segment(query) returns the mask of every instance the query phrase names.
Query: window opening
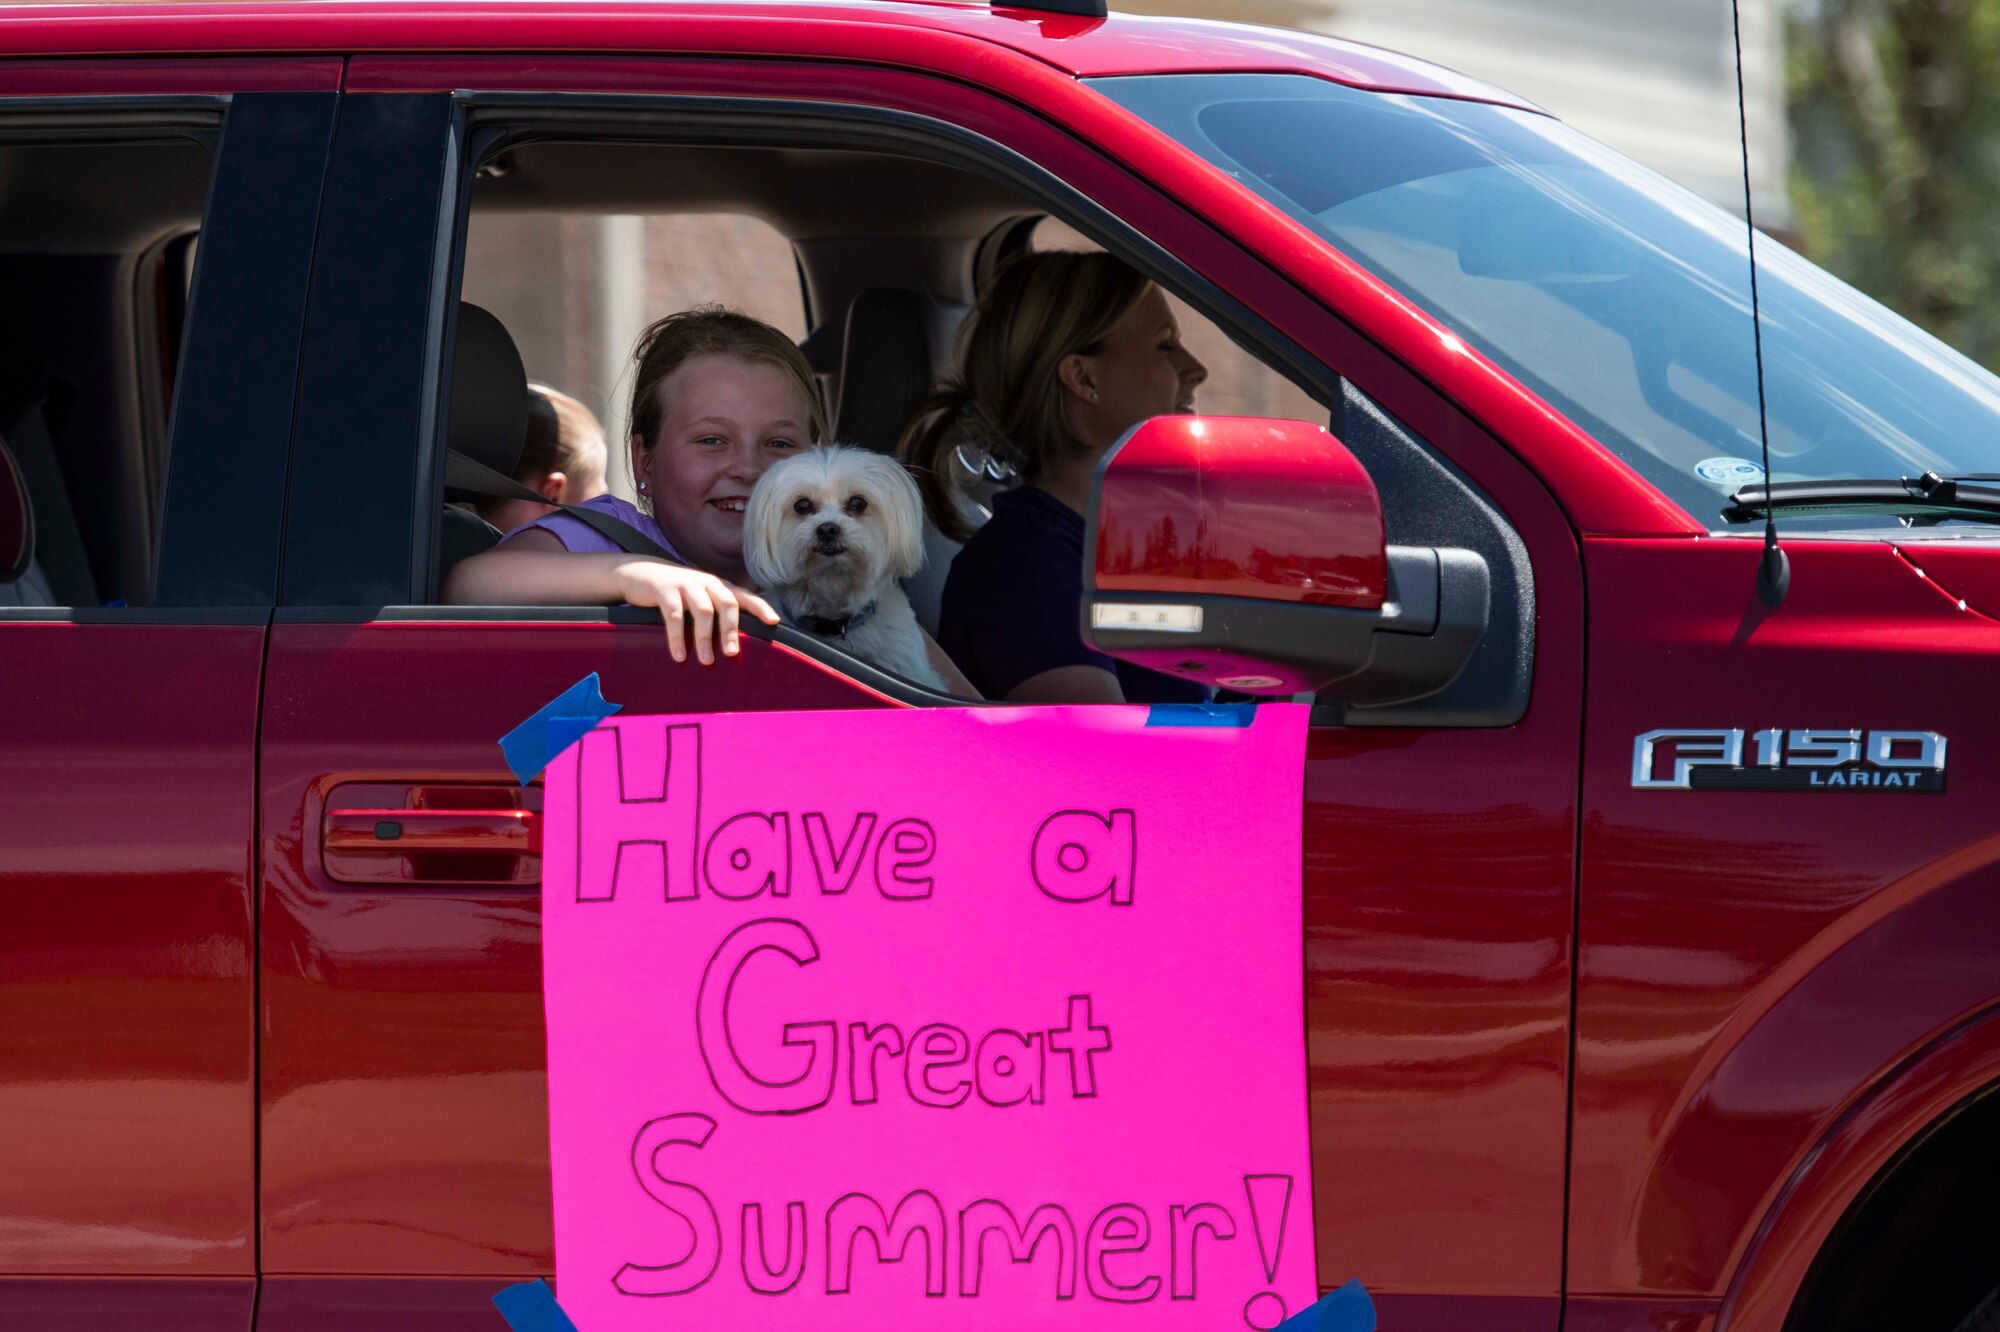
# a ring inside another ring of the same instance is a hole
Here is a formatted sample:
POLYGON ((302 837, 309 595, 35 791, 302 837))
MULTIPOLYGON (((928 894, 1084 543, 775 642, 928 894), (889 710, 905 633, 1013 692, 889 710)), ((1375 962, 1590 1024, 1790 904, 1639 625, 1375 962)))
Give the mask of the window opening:
MULTIPOLYGON (((526 266, 492 261, 492 247, 505 227, 542 225, 545 235, 586 234, 578 247, 622 243, 646 255, 652 218, 673 218, 700 229, 756 219, 787 247, 752 265, 727 261, 729 234, 697 230, 693 237, 725 258, 702 260, 702 245, 673 255, 682 273, 693 267, 690 295, 717 292, 719 279, 748 277, 772 293, 763 307, 739 285, 727 295, 799 340, 837 421, 835 439, 854 440, 842 403, 877 401, 881 395, 847 392, 856 352, 880 344, 848 333, 856 314, 884 294, 926 310, 924 330, 904 344, 928 343, 928 363, 910 402, 953 365, 954 335, 996 259, 1029 246, 1088 247, 1087 235, 1123 235, 1118 222, 1089 201, 996 155, 989 172, 964 146, 943 142, 936 156, 862 147, 808 131, 784 149, 754 140, 676 142, 639 138, 611 107, 590 128, 530 128, 536 111, 523 106, 518 129, 488 126, 486 143, 498 143, 471 186, 463 295, 505 317, 532 374, 563 362, 539 342, 548 330, 507 304, 528 284, 571 272, 564 257, 544 245, 526 266), (1075 205, 1061 220, 1046 218, 1060 200, 1075 205)), ((1130 259, 1161 282, 1183 326, 1210 365, 1212 386, 1198 396, 1201 410, 1327 422, 1342 417, 1344 384, 1336 373, 1290 343, 1241 343, 1198 309, 1256 322, 1224 293, 1193 285, 1184 300, 1175 293, 1174 266, 1134 234, 1130 259)), ((1353 442, 1372 472, 1386 463, 1385 505, 1391 512, 1472 489, 1407 431, 1389 429, 1353 442), (1395 466, 1404 452, 1420 454, 1427 465, 1395 466)), ((575 328, 591 317, 602 327, 620 292, 653 301, 649 282, 616 283, 569 281, 556 304, 575 328)), ((1525 553, 1486 549, 1500 520, 1486 507, 1451 509, 1480 530, 1451 536, 1490 559, 1525 553)), ((798 646, 879 689, 887 678, 811 638, 798 646)), ((551 606, 540 618, 646 620, 651 612, 551 606)), ((1486 725, 1519 712, 1472 700, 1442 724, 1486 725)), ((955 550, 933 545, 925 574, 939 584, 955 550)), ((620 416, 630 381, 599 397, 606 418, 620 416)), ((670 308, 663 301, 624 320, 631 333, 670 308)), ((420 618, 486 618, 494 612, 469 605, 420 618)), ((434 590, 456 557, 445 534, 434 590)), ((897 414, 877 447, 889 449, 908 416, 897 414)), ((1523 682, 1510 676, 1495 686, 1512 696, 1523 682)), ((598 382, 626 375, 622 359, 598 382)), ((572 370, 566 387, 584 382, 588 371, 572 370)), ((605 419, 606 428, 623 435, 623 420, 605 419)))

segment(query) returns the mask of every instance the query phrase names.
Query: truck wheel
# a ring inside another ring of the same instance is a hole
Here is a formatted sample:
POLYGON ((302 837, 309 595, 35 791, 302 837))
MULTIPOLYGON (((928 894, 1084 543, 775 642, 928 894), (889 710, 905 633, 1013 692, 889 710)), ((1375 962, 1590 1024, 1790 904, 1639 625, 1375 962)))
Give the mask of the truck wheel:
POLYGON ((1996 1287, 1973 1309, 1957 1327, 1956 1332, 2000 1332, 2000 1287, 1996 1287))

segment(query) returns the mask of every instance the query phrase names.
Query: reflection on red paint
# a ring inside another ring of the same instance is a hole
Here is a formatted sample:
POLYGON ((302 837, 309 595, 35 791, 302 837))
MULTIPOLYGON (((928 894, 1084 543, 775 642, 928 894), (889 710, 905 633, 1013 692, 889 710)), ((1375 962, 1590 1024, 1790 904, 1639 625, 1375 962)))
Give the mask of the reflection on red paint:
POLYGON ((1104 591, 1229 595, 1367 609, 1381 607, 1386 587, 1385 537, 1379 494, 1357 459, 1325 429, 1304 422, 1255 418, 1169 416, 1142 422, 1112 455, 1103 477, 1096 544, 1097 588, 1104 591))

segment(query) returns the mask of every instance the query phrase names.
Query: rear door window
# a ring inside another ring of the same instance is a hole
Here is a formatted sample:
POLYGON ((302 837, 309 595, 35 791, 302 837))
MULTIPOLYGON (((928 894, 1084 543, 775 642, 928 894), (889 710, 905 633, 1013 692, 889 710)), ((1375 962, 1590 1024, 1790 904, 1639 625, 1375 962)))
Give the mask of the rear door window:
POLYGON ((0 128, 0 438, 21 473, 32 514, 33 560, 19 581, 0 588, 0 605, 97 608, 150 605, 159 512, 167 469, 168 423, 192 270, 191 260, 210 183, 219 116, 214 127, 157 138, 80 124, 63 137, 0 128))

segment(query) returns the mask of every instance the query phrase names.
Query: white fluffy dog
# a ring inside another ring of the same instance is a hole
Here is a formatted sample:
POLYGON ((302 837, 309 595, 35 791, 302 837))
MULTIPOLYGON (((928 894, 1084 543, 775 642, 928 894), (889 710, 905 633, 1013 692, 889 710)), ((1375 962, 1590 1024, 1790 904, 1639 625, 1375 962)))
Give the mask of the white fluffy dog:
POLYGON ((921 498, 914 483, 896 459, 864 449, 840 445, 812 448, 773 466, 757 480, 745 512, 745 564, 750 575, 790 623, 892 673, 941 691, 946 686, 928 661, 923 634, 898 580, 920 571, 924 558, 921 498))

